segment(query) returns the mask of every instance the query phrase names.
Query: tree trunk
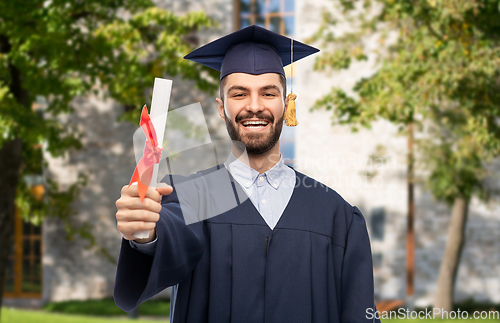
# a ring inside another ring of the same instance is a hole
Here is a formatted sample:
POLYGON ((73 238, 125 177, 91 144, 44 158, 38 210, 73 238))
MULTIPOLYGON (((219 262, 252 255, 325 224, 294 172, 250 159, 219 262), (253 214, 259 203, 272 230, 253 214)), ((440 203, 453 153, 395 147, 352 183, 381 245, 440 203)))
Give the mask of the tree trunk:
POLYGON ((17 139, 4 143, 0 150, 0 308, 1 308, 3 292, 4 292, 5 277, 8 255, 9 255, 14 223, 15 207, 14 203, 22 159, 22 139, 17 139))
MULTIPOLYGON (((0 310, 2 304, 5 281, 5 277, 7 262, 11 244, 13 230, 15 211, 15 200, 18 181, 22 163, 22 151, 23 141, 19 138, 10 141, 4 142, 0 149, 0 310)), ((22 72, 8 59, 8 66, 10 77, 9 88, 10 92, 18 103, 27 109, 31 109, 31 104, 28 91, 22 87, 22 72)), ((7 36, 0 34, 0 53, 5 54, 9 54, 12 48, 10 40, 7 36)))
POLYGON ((465 229, 467 220, 469 199, 468 201, 462 197, 456 197, 453 204, 451 219, 448 231, 448 237, 443 258, 440 269, 437 286, 436 297, 434 307, 448 312, 453 310, 452 304, 456 277, 465 240, 465 229))

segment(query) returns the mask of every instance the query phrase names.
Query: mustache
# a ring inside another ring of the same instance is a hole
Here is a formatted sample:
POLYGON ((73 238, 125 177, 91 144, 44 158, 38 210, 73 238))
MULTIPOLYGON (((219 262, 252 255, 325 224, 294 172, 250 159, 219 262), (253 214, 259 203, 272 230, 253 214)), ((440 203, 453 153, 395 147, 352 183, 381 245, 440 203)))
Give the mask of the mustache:
POLYGON ((238 123, 243 120, 246 119, 248 119, 255 118, 269 121, 270 123, 274 123, 274 116, 271 114, 269 115, 262 112, 254 113, 250 113, 242 112, 235 117, 235 122, 238 123))

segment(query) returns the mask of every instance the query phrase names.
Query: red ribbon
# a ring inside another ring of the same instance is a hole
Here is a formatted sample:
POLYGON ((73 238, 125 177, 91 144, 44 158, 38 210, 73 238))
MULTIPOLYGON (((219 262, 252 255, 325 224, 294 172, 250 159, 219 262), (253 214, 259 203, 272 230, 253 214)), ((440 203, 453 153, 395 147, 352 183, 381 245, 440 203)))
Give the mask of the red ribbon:
POLYGON ((144 106, 141 115, 140 125, 146 136, 146 143, 143 155, 136 167, 130 182, 129 186, 136 181, 138 184, 138 190, 141 201, 143 201, 152 178, 154 165, 160 163, 163 148, 158 147, 156 132, 153 124, 147 112, 146 104, 144 106))

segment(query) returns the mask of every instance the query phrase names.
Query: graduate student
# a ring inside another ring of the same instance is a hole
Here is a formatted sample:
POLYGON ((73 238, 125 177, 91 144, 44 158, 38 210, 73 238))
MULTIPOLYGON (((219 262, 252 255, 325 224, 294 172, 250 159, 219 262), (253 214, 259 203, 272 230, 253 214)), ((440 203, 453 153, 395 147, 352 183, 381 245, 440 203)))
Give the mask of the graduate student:
POLYGON ((248 163, 238 159, 238 147, 234 147, 233 152, 226 163, 201 172, 186 180, 193 180, 197 189, 187 204, 181 205, 180 183, 170 176, 172 186, 148 189, 146 198, 141 202, 135 185, 124 187, 117 203, 117 226, 123 237, 116 275, 114 294, 116 305, 128 312, 169 286, 173 286, 171 302, 171 322, 368 322, 367 313, 374 311, 374 292, 371 248, 363 215, 333 190, 285 165, 279 149, 279 139, 284 122, 295 125, 293 95, 286 97, 285 66, 319 50, 257 26, 250 26, 214 41, 184 57, 221 71, 221 94, 217 101, 219 115, 225 121, 230 138, 243 144, 248 156, 248 163), (215 216, 202 214, 214 209, 217 199, 240 197, 236 206, 215 216), (151 230, 148 239, 138 239, 133 236, 135 231, 151 230), (217 178, 229 178, 231 189, 227 190, 217 178), (192 216, 201 216, 188 225, 186 219, 192 216))

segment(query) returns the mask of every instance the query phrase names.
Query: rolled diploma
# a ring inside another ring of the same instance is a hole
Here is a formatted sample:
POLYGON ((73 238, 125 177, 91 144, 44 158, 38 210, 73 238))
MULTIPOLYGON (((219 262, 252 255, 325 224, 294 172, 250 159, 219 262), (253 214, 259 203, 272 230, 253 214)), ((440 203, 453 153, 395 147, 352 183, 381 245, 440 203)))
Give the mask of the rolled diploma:
MULTIPOLYGON (((150 113, 151 122, 153 123, 156 133, 159 147, 162 147, 163 142, 168 111, 173 80, 159 78, 155 78, 150 113)), ((159 164, 155 164, 154 167, 151 182, 149 186, 156 187, 158 174, 159 164)), ((139 239, 144 239, 149 237, 149 231, 138 231, 133 234, 133 236, 139 239)))

